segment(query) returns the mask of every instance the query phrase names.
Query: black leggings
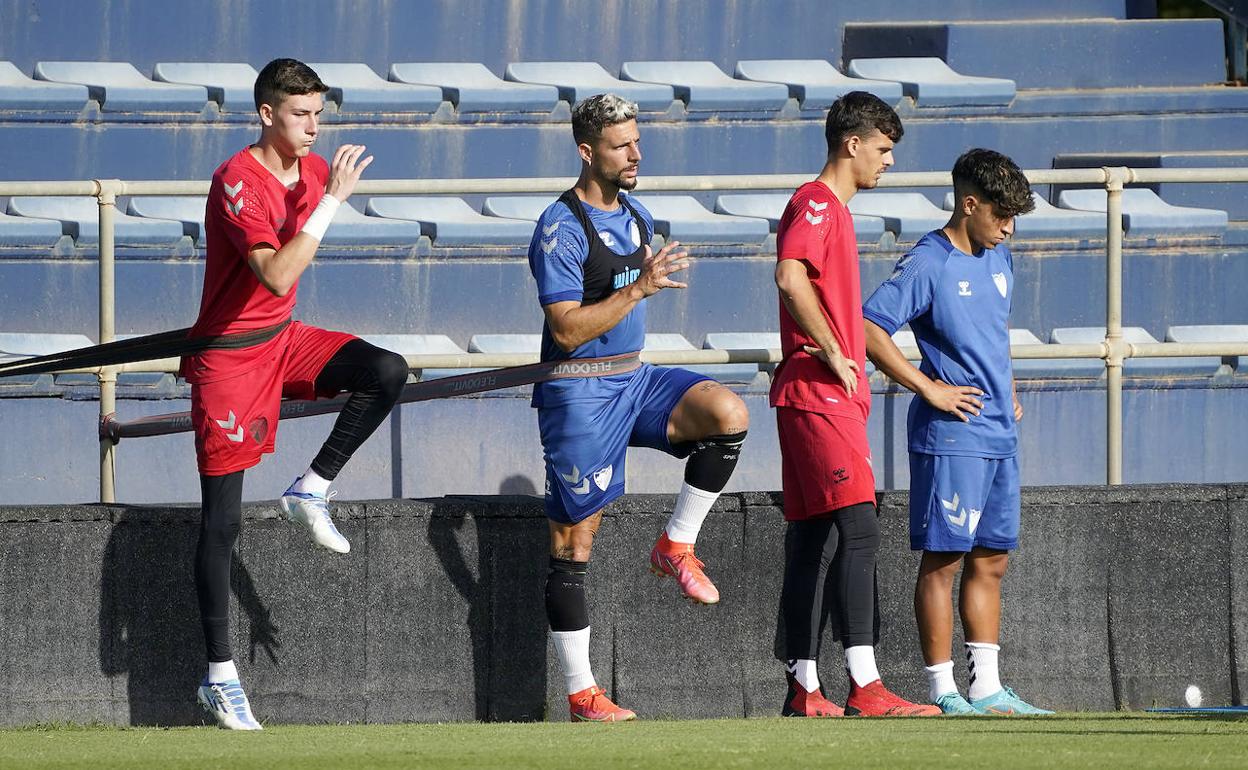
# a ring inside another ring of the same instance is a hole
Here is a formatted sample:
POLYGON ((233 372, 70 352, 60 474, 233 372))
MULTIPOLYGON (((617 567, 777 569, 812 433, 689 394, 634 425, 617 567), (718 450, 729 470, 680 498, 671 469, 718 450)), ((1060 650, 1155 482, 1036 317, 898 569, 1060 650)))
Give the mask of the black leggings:
POLYGON ((825 620, 831 614, 834 620, 834 636, 846 647, 874 644, 878 625, 875 583, 875 569, 880 537, 874 504, 863 503, 834 511, 826 516, 788 523, 785 541, 786 562, 781 602, 785 636, 785 658, 790 659, 817 659, 825 620), (831 612, 825 612, 825 584, 830 576, 832 583, 831 612))
MULTIPOLYGON (((328 362, 316 379, 317 393, 347 391, 351 393, 328 438, 312 463, 313 470, 326 479, 334 479, 348 459, 375 430, 390 412, 406 382, 408 368, 403 357, 357 339, 347 343, 328 362)), ((202 509, 200 533, 195 559, 195 582, 208 658, 213 663, 232 659, 228 619, 232 551, 241 527, 241 507, 244 471, 223 476, 200 476, 202 509)))

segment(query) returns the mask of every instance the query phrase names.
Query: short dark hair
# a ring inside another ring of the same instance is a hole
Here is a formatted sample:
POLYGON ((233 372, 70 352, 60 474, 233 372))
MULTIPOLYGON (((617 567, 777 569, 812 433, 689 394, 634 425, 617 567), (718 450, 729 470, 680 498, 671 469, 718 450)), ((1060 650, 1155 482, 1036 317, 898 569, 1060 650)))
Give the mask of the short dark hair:
POLYGON ((257 112, 262 104, 268 104, 275 109, 286 96, 323 93, 329 90, 312 68, 300 61, 288 58, 279 58, 269 62, 259 73, 254 86, 254 98, 257 112))
POLYGON ((952 170, 955 197, 959 200, 971 193, 992 204, 1000 217, 1012 217, 1032 211, 1035 207, 1029 182, 1019 167, 1006 155, 989 149, 975 148, 962 154, 955 163, 952 170))
POLYGON ((895 110, 877 96, 863 91, 852 91, 838 98, 829 109, 825 126, 825 133, 829 155, 835 154, 841 143, 851 136, 864 137, 877 129, 894 142, 899 142, 905 131, 895 110))

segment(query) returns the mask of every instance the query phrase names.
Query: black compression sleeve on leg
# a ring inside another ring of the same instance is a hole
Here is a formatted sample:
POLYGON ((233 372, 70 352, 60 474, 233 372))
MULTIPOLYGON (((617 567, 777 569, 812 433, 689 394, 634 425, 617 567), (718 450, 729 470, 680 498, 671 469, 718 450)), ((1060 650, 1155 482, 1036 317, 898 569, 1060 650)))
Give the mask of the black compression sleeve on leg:
POLYGON ((318 393, 349 391, 351 395, 336 420, 330 435, 311 464, 313 470, 328 481, 334 479, 348 460, 389 414, 400 395, 406 382, 409 370, 404 358, 396 353, 379 348, 358 338, 348 342, 332 357, 317 377, 315 384, 318 393))
POLYGON ((832 554, 836 548, 835 526, 830 518, 822 517, 808 520, 788 522, 785 540, 785 570, 781 601, 781 614, 784 625, 784 658, 789 659, 818 659, 824 613, 824 589, 832 554))
POLYGON ((224 476, 201 476, 202 511, 199 537, 195 559, 195 582, 208 660, 213 663, 232 659, 229 629, 229 602, 232 553, 241 525, 241 510, 243 470, 224 476))
POLYGON ((691 486, 706 492, 717 493, 722 491, 735 469, 747 432, 743 431, 739 433, 710 436, 692 443, 692 448, 685 466, 684 481, 691 486))
POLYGON ((832 568, 837 601, 839 637, 844 646, 873 645, 876 640, 876 563, 880 540, 880 533, 875 506, 870 503, 862 503, 835 511, 832 518, 839 532, 839 542, 832 568))
POLYGON ((577 631, 589 627, 588 607, 585 586, 588 563, 561 559, 550 557, 550 570, 546 579, 545 596, 547 616, 552 631, 577 631))

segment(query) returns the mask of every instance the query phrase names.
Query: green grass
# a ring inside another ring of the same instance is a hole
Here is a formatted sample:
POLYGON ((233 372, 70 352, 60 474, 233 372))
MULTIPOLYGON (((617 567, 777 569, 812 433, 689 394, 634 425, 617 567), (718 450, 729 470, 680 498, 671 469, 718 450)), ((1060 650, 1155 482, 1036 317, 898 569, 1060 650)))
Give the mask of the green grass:
POLYGON ((232 733, 212 728, 129 728, 50 726, 0 731, 0 768, 90 767, 95 768, 336 768, 381 767, 589 769, 634 767, 678 769, 753 767, 991 767, 1129 767, 1133 770, 1157 767, 1244 767, 1248 751, 1248 719, 1124 714, 1075 714, 1043 718, 894 719, 646 721, 612 725, 572 724, 494 724, 273 726, 260 733, 232 733))

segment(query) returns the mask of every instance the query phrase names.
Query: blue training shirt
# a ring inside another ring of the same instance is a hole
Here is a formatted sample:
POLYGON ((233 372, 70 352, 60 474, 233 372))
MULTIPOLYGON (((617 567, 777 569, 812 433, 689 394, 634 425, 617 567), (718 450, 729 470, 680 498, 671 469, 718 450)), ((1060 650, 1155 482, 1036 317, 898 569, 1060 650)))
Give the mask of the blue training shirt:
MULTIPOLYGON (((564 203, 557 201, 548 207, 539 219, 529 248, 529 264, 538 287, 538 301, 543 306, 564 301, 584 301, 584 265, 590 253, 590 242, 580 223, 564 203)), ((544 323, 541 356, 541 361, 549 361, 609 356, 641 350, 644 344, 646 303, 643 299, 615 327, 568 353, 557 347, 544 323)), ((609 377, 565 379, 534 385, 532 406, 551 407, 574 400, 608 398, 621 391, 633 373, 609 377)), ((614 211, 603 211, 578 200, 603 244, 613 253, 625 257, 633 254, 642 242, 635 218, 622 201, 614 211)), ((645 222, 648 237, 653 238, 654 229, 652 216, 635 198, 629 197, 629 202, 645 222)), ((639 275, 630 273, 617 276, 613 291, 636 280, 639 275)))
POLYGON ((952 385, 977 387, 984 391, 982 412, 965 423, 952 415, 936 410, 920 397, 913 398, 908 415, 909 450, 916 453, 1001 458, 1017 455, 1017 428, 1013 413, 1012 382, 1008 323, 1013 291, 1012 256, 1005 243, 971 256, 959 250, 939 230, 926 234, 898 262, 893 274, 865 302, 862 314, 891 335, 908 322, 914 332, 922 357, 920 369, 926 376, 952 385))

